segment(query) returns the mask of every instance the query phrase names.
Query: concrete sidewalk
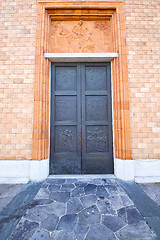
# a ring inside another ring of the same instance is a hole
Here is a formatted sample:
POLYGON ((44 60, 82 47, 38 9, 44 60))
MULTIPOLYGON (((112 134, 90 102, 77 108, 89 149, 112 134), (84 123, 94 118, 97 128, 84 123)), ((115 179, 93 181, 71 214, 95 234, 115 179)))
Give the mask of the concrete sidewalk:
MULTIPOLYGON (((101 178, 91 179, 87 178, 75 179, 53 179, 49 178, 42 183, 30 183, 24 186, 20 185, 16 185, 11 188, 7 185, 0 185, 1 199, 5 193, 15 193, 13 198, 7 206, 2 205, 0 215, 0 239, 3 240, 66 240, 110 240, 118 239, 125 240, 139 239, 154 240, 159 239, 160 236, 156 226, 159 226, 160 210, 157 204, 147 196, 153 195, 154 191, 154 183, 150 186, 146 184, 138 185, 133 182, 125 182, 115 179, 101 178), (146 211, 149 205, 150 210, 146 211)), ((159 202, 160 196, 160 184, 156 184, 156 198, 159 202)), ((0 198, 0 203, 2 202, 0 198)))

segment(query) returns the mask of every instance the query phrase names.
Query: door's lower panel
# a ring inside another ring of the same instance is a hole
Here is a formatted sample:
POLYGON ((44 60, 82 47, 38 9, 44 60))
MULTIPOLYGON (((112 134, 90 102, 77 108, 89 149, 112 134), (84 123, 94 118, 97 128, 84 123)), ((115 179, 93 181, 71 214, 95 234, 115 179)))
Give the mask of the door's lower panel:
POLYGON ((59 174, 57 175, 66 174, 81 174, 81 157, 73 157, 73 156, 69 158, 65 158, 65 156, 58 156, 57 158, 56 154, 50 164, 50 174, 59 174))

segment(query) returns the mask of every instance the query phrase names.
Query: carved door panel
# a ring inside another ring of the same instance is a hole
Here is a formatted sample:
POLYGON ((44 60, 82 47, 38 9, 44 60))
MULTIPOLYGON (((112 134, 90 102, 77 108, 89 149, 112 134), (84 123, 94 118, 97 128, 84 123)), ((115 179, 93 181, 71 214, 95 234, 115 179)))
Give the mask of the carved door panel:
POLYGON ((105 64, 60 64, 52 65, 51 108, 51 126, 50 159, 51 157, 50 166, 50 174, 90 174, 113 173, 112 124, 111 88, 110 63, 105 64))

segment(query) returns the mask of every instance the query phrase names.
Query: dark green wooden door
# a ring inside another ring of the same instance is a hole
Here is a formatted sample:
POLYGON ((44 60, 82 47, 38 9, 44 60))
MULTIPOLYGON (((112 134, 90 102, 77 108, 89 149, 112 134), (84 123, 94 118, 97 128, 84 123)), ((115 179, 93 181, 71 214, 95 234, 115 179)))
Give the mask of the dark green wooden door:
POLYGON ((51 104, 51 109, 50 158, 50 174, 98 174, 113 173, 112 120, 111 88, 111 78, 110 63, 100 64, 87 64, 52 64, 51 104))

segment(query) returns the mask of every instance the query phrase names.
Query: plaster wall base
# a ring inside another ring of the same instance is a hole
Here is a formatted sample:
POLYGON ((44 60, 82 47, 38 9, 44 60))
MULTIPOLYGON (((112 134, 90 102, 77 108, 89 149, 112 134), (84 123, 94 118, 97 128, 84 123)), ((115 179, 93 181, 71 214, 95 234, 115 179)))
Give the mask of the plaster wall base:
MULTIPOLYGON (((18 183, 26 183, 30 181, 39 182, 37 181, 42 181, 49 176, 49 159, 45 159, 40 161, 34 160, 0 160, 0 184, 5 183, 5 184, 18 183)), ((129 160, 125 160, 114 158, 114 175, 119 179, 127 181, 134 181, 138 183, 160 182, 160 159, 143 159, 129 160)), ((93 177, 95 175, 90 175, 93 177)))
POLYGON ((114 173, 117 178, 127 181, 134 181, 138 183, 139 183, 160 182, 160 159, 144 159, 128 160, 124 160, 115 158, 114 161, 114 173))
POLYGON ((41 181, 47 178, 49 174, 49 159, 45 159, 40 161, 34 160, 0 160, 0 170, 1 168, 0 175, 0 183, 10 184, 11 183, 26 183, 30 181, 32 181, 36 182, 41 181))

